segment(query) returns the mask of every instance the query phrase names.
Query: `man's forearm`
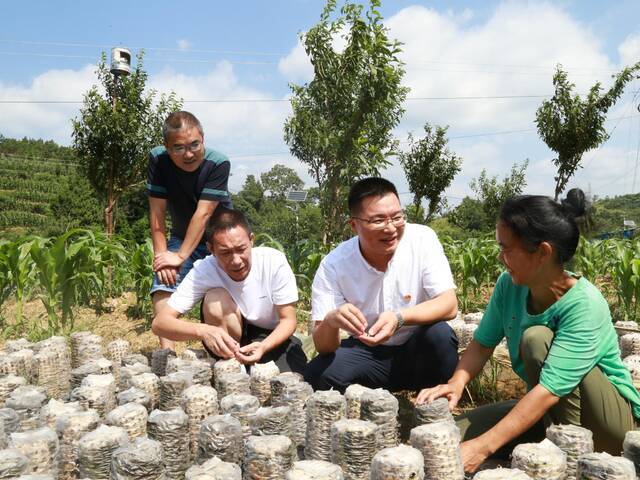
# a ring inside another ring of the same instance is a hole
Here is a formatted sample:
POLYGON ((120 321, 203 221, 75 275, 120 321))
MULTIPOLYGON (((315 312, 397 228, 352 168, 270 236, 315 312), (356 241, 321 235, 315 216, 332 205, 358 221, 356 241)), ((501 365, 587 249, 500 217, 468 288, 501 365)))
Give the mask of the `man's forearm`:
POLYGON ((155 211, 158 209, 152 207, 150 210, 149 221, 154 254, 166 251, 167 249, 166 224, 163 212, 155 211))
POLYGON ((197 247, 201 240, 204 233, 207 222, 210 217, 212 212, 201 210, 196 210, 190 221, 181 246, 177 253, 185 261, 197 247))
POLYGON ((275 329, 261 342, 264 348, 265 353, 272 350, 280 345, 290 338, 295 331, 296 325, 296 319, 295 318, 289 318, 281 319, 275 329))
POLYGON ((201 340, 199 329, 200 324, 189 322, 182 320, 168 312, 160 312, 155 317, 152 324, 152 330, 155 335, 175 341, 201 340))
POLYGON ((321 354, 331 353, 338 349, 340 343, 339 330, 329 325, 328 321, 322 321, 317 323, 313 331, 313 339, 316 350, 321 354))
POLYGON ((151 229, 151 235, 154 254, 163 252, 167 250, 167 242, 166 233, 163 228, 162 230, 158 229, 151 229))
POLYGON ((454 318, 457 314, 457 298, 454 290, 447 290, 434 298, 420 303, 411 307, 400 310, 407 325, 421 325, 430 324, 442 320, 448 320, 454 318))

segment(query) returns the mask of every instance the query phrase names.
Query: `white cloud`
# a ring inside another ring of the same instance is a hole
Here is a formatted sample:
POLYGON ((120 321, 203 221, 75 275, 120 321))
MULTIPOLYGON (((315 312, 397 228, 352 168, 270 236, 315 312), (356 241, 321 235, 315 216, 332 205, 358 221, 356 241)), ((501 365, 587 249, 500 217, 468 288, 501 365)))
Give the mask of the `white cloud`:
MULTIPOLYGON (((609 85, 611 71, 640 57, 640 33, 630 34, 618 48, 619 60, 607 58, 597 35, 565 11, 548 3, 507 2, 501 5, 483 22, 478 21, 470 9, 441 12, 418 6, 405 8, 386 20, 391 35, 404 43, 402 57, 406 64, 405 83, 412 88, 410 97, 486 96, 542 94, 551 92, 554 66, 558 61, 566 67, 578 91, 584 91, 597 80, 609 85)), ((259 175, 278 162, 293 168, 310 184, 306 167, 290 156, 282 138, 283 123, 290 111, 289 102, 260 102, 256 103, 186 103, 184 108, 195 113, 203 122, 207 144, 232 156, 231 188, 239 190, 247 174, 259 175)), ((449 136, 535 128, 534 116, 542 98, 526 99, 444 100, 411 100, 406 103, 407 112, 396 132, 401 138, 410 130, 421 137, 424 122, 450 125, 449 136)), ((468 182, 486 168, 489 175, 505 176, 514 163, 530 158, 527 192, 552 194, 555 169, 550 160, 553 155, 532 131, 528 133, 451 140, 450 147, 463 157, 463 170, 446 194, 454 196, 469 194, 468 182)), ((150 76, 150 86, 161 92, 174 91, 186 100, 235 99, 274 99, 272 91, 251 86, 228 62, 220 62, 205 73, 188 75, 172 67, 150 76)), ((27 136, 54 140, 63 144, 70 144, 71 118, 77 115, 79 104, 2 104, 0 119, 0 134, 11 137, 27 136)), ((574 181, 581 186, 591 184, 598 195, 625 193, 631 188, 635 144, 623 146, 631 134, 626 121, 618 127, 615 135, 597 152, 586 168, 578 172, 574 181), (615 180, 624 174, 623 181, 615 180)), ((78 100, 96 80, 93 65, 73 70, 52 70, 42 73, 24 85, 0 83, 0 100, 78 100)), ((278 72, 288 81, 303 83, 312 79, 313 70, 299 40, 278 65, 278 72)), ((402 170, 394 159, 395 164, 384 173, 403 191, 407 190, 402 170)), ((628 95, 608 116, 630 115, 637 112, 628 95)), ((188 40, 178 40, 179 48, 190 48, 188 40)), ((628 87, 628 91, 637 90, 637 83, 628 87)), ((637 135, 637 120, 632 134, 637 135)), ((610 131, 616 122, 606 125, 610 131)))
POLYGON ((313 68, 303 47, 303 46, 299 39, 297 43, 292 49, 288 55, 280 60, 278 64, 278 71, 289 81, 299 83, 303 83, 312 79, 313 75, 313 68))
POLYGON ((150 86, 161 92, 174 91, 180 97, 187 101, 202 100, 221 100, 221 102, 186 102, 184 108, 194 113, 202 121, 207 141, 225 145, 226 149, 233 148, 236 152, 250 149, 254 154, 258 145, 258 150, 264 149, 268 145, 281 138, 282 125, 289 110, 289 102, 237 102, 232 100, 266 100, 273 98, 268 93, 244 86, 239 82, 231 64, 223 61, 218 64, 214 70, 202 75, 190 76, 167 69, 157 74, 151 79, 150 86))
MULTIPOLYGON (((0 133, 7 137, 24 137, 52 139, 61 144, 68 145, 71 141, 71 119, 78 115, 79 104, 71 103, 17 103, 2 105, 2 115, 0 115, 0 133)), ((0 100, 21 101, 25 102, 46 100, 65 101, 78 101, 96 80, 94 65, 88 65, 78 70, 51 70, 37 76, 33 79, 29 85, 17 85, 0 83, 0 100)))
MULTIPOLYGON (((313 77, 313 67, 306 53, 303 44, 299 38, 297 43, 292 49, 289 54, 281 59, 278 64, 278 71, 290 82, 302 83, 310 81, 313 77)), ((336 52, 341 53, 345 48, 347 44, 347 38, 348 30, 344 27, 333 37, 332 46, 336 52)))
POLYGON ((191 43, 188 40, 184 39, 179 39, 177 42, 178 48, 181 50, 187 50, 191 47, 191 43))
MULTIPOLYGON (((243 183, 245 174, 265 171, 269 163, 285 163, 299 165, 287 155, 241 157, 250 154, 288 151, 282 139, 282 126, 290 108, 288 102, 268 102, 226 103, 185 103, 184 108, 194 113, 201 121, 204 128, 207 144, 231 156, 232 163, 246 166, 246 172, 241 167, 231 180, 231 184, 237 189, 243 183), (239 155, 238 160, 234 160, 234 155, 239 155)), ((271 93, 244 86, 238 79, 232 65, 227 62, 221 62, 213 70, 201 75, 185 75, 169 68, 149 78, 149 87, 164 93, 173 91, 185 100, 232 100, 245 99, 256 100, 273 98, 271 93)), ((7 137, 29 137, 51 139, 68 146, 71 142, 71 119, 79 114, 79 104, 21 103, 23 104, 3 104, 0 119, 0 133, 7 137)), ((78 101, 97 80, 94 66, 89 65, 79 70, 51 70, 35 77, 29 85, 12 85, 0 84, 0 100, 59 100, 78 101)))
POLYGON ((618 50, 620 56, 620 60, 621 66, 628 66, 634 64, 640 60, 640 32, 628 35, 621 45, 619 45, 618 50))
MULTIPOLYGON (((607 79, 611 63, 601 51, 597 38, 562 10, 548 4, 525 4, 508 2, 499 6, 486 23, 478 25, 464 24, 465 14, 458 17, 417 6, 405 8, 387 20, 391 36, 404 43, 401 57, 406 63, 405 83, 411 88, 410 97, 454 97, 546 94, 552 91, 551 81, 554 65, 560 62, 571 71, 571 78, 581 89, 599 79, 607 79), (571 70, 583 68, 597 69, 595 77, 592 70, 571 70)), ((427 121, 451 125, 454 129, 505 130, 530 127, 536 108, 542 99, 487 99, 469 100, 411 101, 407 103, 406 125, 413 128, 427 121)))

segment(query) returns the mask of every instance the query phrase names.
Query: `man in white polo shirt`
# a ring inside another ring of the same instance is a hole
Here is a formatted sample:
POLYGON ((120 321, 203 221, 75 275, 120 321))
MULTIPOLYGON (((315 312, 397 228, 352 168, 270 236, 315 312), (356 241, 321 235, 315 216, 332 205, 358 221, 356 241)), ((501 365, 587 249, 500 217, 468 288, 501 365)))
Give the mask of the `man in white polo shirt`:
POLYGON ((316 274, 312 288, 312 318, 315 322, 313 337, 319 355, 309 363, 304 378, 316 389, 336 389, 342 392, 351 384, 357 383, 368 387, 395 390, 408 389, 417 390, 425 386, 446 383, 457 365, 457 338, 445 320, 453 318, 458 314, 455 287, 449 265, 435 232, 426 226, 406 223, 395 186, 387 180, 378 177, 363 179, 352 186, 349 195, 350 224, 356 236, 342 243, 325 257, 316 274), (339 330, 345 330, 350 336, 340 343, 339 330))
POLYGON ((243 364, 265 363, 272 360, 277 364, 281 371, 303 372, 306 366, 306 357, 301 347, 301 342, 293 334, 296 328, 296 305, 298 293, 294 275, 283 253, 268 247, 253 247, 253 235, 245 217, 241 212, 220 206, 208 222, 205 234, 210 255, 194 263, 193 267, 169 299, 166 308, 161 310, 153 320, 152 329, 155 334, 175 341, 200 340, 208 351, 216 357, 226 359, 234 357, 243 364), (203 299, 200 324, 180 320, 179 317, 203 299))

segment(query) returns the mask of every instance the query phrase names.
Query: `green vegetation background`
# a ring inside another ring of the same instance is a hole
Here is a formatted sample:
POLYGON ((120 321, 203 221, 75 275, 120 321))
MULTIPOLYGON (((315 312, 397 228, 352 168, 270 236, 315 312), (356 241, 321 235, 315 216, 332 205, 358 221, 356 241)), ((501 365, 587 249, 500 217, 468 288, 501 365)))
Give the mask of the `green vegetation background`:
MULTIPOLYGON (((86 228, 104 231, 103 200, 96 197, 86 178, 77 173, 73 150, 51 141, 7 138, 0 136, 0 238, 14 240, 24 235, 57 236, 72 228, 86 228)), ((313 188, 310 193, 310 202, 297 206, 289 204, 284 200, 283 191, 291 187, 302 188, 300 178, 290 178, 291 173, 285 169, 268 178, 264 173, 260 179, 250 174, 239 193, 232 196, 235 206, 247 214, 256 232, 270 235, 288 248, 303 238, 315 243, 322 240, 320 211, 313 200, 318 196, 313 188), (265 181, 270 189, 265 189, 265 181)), ((440 234, 460 240, 486 233, 490 234, 492 230, 491 222, 479 215, 478 199, 467 197, 460 205, 444 213, 428 224, 440 234)), ((620 232, 624 218, 640 222, 640 194, 624 195, 611 198, 598 198, 596 194, 591 213, 593 225, 587 236, 596 237, 607 232, 620 232)), ((142 244, 148 236, 147 202, 144 185, 140 184, 119 202, 116 214, 116 233, 124 239, 142 244)))

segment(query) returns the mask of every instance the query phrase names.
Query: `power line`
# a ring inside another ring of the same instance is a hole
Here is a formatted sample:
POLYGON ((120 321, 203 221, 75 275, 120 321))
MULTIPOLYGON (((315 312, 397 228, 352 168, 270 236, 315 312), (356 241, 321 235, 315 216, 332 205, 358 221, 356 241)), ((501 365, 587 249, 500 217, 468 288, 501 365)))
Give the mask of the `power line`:
MULTIPOLYGON (((407 97, 406 101, 452 101, 475 100, 500 100, 550 98, 554 94, 525 94, 523 95, 495 95, 473 96, 433 96, 407 97)), ((277 103, 290 102, 291 98, 284 98, 280 99, 274 98, 255 98, 253 99, 199 99, 183 100, 183 103, 208 103, 212 104, 221 103, 277 103)), ((0 100, 0 104, 79 104, 84 102, 81 100, 31 100, 6 99, 0 100)), ((635 92, 631 92, 627 94, 623 94, 623 96, 629 95, 635 92)), ((639 91, 635 91, 636 96, 639 91)))
MULTIPOLYGON (((273 62, 243 61, 223 59, 214 60, 200 59, 177 59, 167 58, 145 57, 144 62, 187 63, 203 63, 207 64, 225 62, 237 65, 278 65, 278 62, 273 62)), ((86 59, 95 61, 95 56, 83 55, 59 54, 55 54, 31 52, 12 52, 0 51, 0 55, 17 56, 25 56, 42 57, 78 59, 86 59)))
MULTIPOLYGON (((622 120, 635 117, 638 115, 633 115, 629 116, 623 116, 606 120, 609 121, 617 120, 617 122, 612 129, 608 134, 610 136, 613 134, 621 122, 622 120)), ((603 141, 597 148, 593 155, 585 164, 582 168, 588 168, 588 167, 599 152, 604 144, 603 141)), ((627 111, 629 110, 629 106, 634 103, 639 91, 635 90, 633 98, 627 107, 627 111)))
MULTIPOLYGON (((426 101, 449 100, 490 100, 534 98, 549 98, 554 94, 537 94, 535 95, 511 95, 479 96, 463 96, 421 97, 409 97, 405 100, 412 101, 426 101)), ((275 103, 290 102, 288 98, 282 99, 265 98, 261 99, 205 99, 183 100, 183 103, 275 103)), ((0 100, 0 104, 78 104, 83 103, 81 100, 0 100)))
MULTIPOLYGON (((132 46, 127 48, 134 50, 163 51, 176 52, 200 53, 226 55, 251 56, 258 56, 281 57, 288 55, 288 53, 265 52, 257 51, 218 50, 212 49, 203 49, 181 48, 132 46)), ((0 39, 0 42, 27 45, 34 45, 83 48, 98 48, 108 50, 115 46, 121 46, 116 42, 110 45, 102 44, 69 43, 61 42, 41 42, 20 40, 0 39)))
MULTIPOLYGON (((453 140, 478 137, 506 135, 521 133, 528 133, 535 132, 536 128, 523 129, 502 131, 488 132, 473 134, 455 136, 449 137, 449 140, 453 140)), ((52 157, 41 157, 35 158, 24 156, 0 152, 0 158, 3 156, 37 162, 43 162, 54 161, 62 163, 66 165, 80 165, 78 164, 65 159, 52 157)), ((230 159, 238 158, 245 158, 269 156, 276 156, 290 154, 290 151, 278 151, 274 152, 248 153, 226 154, 230 159)), ((640 117, 640 114, 617 117, 613 117, 606 120, 606 122, 617 121, 616 128, 619 124, 619 121, 627 119, 636 118, 640 117)), ((401 143, 407 143, 407 141, 401 141, 401 143)))
POLYGON ((449 137, 450 140, 469 138, 477 137, 490 136, 501 135, 521 133, 527 133, 537 131, 533 128, 525 129, 505 131, 501 131, 485 133, 465 135, 455 136, 449 137))
MULTIPOLYGON (((280 62, 270 61, 247 61, 224 59, 191 59, 177 58, 155 57, 145 57, 144 61, 151 63, 192 64, 218 64, 221 62, 225 62, 236 65, 277 66, 280 62)), ((430 72, 447 73, 472 73, 478 75, 509 75, 532 76, 548 76, 550 72, 534 72, 502 70, 495 71, 485 70, 453 69, 432 68, 423 64, 414 64, 406 65, 406 67, 412 69, 425 70, 430 72)), ((61 58, 74 59, 83 59, 95 62, 95 56, 87 55, 65 54, 58 54, 34 52, 16 52, 0 51, 0 55, 20 57, 61 58)), ((579 76, 594 77, 594 73, 581 73, 571 72, 572 76, 579 76)))
POLYGON ((637 175, 638 165, 640 158, 640 122, 639 124, 639 128, 638 143, 636 149, 636 155, 633 178, 632 189, 631 194, 635 193, 635 188, 637 175))
MULTIPOLYGON (((139 46, 130 46, 132 50, 164 51, 168 52, 189 53, 198 53, 222 55, 255 56, 278 57, 283 57, 289 55, 289 53, 276 52, 253 51, 183 48, 169 47, 139 46)), ((555 70, 556 65, 522 64, 505 64, 481 62, 449 61, 437 60, 421 60, 423 61, 414 63, 414 65, 452 65, 509 68, 529 68, 536 69, 555 70)), ((6 43, 22 45, 47 46, 78 48, 98 48, 109 50, 115 46, 121 46, 118 41, 111 44, 91 44, 75 42, 50 42, 7 39, 0 39, 0 43, 6 43)), ((618 70, 598 67, 562 65, 564 69, 571 70, 584 70, 596 72, 615 72, 618 70)))

